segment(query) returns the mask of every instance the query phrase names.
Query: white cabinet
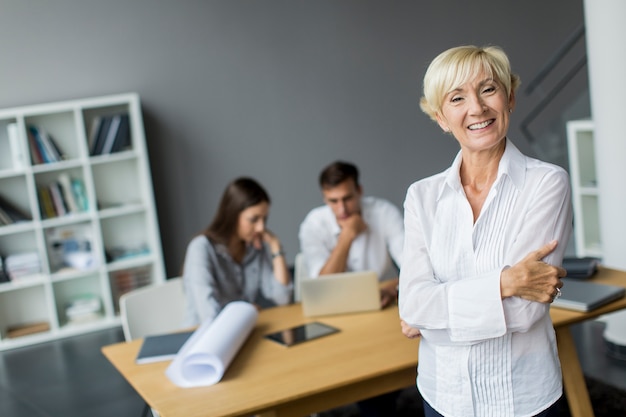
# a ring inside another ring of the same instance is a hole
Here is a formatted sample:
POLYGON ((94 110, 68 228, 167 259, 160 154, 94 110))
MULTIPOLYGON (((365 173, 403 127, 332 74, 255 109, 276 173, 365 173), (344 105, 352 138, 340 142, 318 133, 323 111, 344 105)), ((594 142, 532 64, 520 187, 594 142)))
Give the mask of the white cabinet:
POLYGON ((598 203, 598 189, 597 184, 595 162, 593 120, 576 120, 567 123, 568 150, 574 214, 574 232, 576 252, 577 257, 595 257, 602 258, 598 203))
POLYGON ((120 325, 118 297, 129 289, 165 280, 162 251, 147 155, 139 97, 136 93, 13 108, 0 110, 0 210, 4 205, 5 219, 0 218, 0 252, 5 268, 13 266, 12 280, 0 283, 0 350, 120 325), (111 135, 119 145, 111 153, 92 155, 92 142, 97 135, 96 126, 104 120, 112 121, 119 115, 126 117, 127 129, 102 129, 102 135, 111 135), (41 143, 33 132, 51 137, 63 157, 38 164, 35 148, 41 143), (12 207, 22 216, 6 218, 7 206, 12 207), (55 189, 62 193, 62 206, 55 205, 55 189))

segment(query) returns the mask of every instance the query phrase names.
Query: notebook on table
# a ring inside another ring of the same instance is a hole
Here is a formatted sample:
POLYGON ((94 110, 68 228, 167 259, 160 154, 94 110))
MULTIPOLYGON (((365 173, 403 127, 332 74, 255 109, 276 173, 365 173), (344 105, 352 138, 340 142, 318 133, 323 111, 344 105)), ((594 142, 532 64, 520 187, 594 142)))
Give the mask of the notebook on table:
POLYGON ((380 294, 377 274, 371 270, 361 272, 351 272, 323 275, 316 278, 302 279, 300 284, 301 300, 304 316, 309 317, 380 310, 380 294))
POLYGON ((572 310, 584 312, 588 312, 621 298, 625 296, 626 290, 624 287, 615 286, 596 283, 589 281, 582 281, 570 278, 563 278, 564 285, 561 290, 562 296, 554 301, 551 306, 572 310))

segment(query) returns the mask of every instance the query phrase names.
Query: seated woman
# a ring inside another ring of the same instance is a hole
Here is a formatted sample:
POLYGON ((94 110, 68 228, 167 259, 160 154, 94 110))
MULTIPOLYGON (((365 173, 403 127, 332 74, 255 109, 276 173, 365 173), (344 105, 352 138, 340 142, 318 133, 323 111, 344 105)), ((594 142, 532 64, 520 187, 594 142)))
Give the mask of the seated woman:
POLYGON ((266 228, 270 204, 269 195, 259 183, 249 178, 238 178, 228 185, 221 199, 217 213, 206 230, 192 239, 187 247, 183 269, 183 280, 187 303, 185 324, 189 326, 198 325, 207 320, 213 320, 226 304, 232 301, 247 301, 260 307, 270 305, 283 305, 290 302, 292 290, 291 277, 287 266, 279 239, 266 228))

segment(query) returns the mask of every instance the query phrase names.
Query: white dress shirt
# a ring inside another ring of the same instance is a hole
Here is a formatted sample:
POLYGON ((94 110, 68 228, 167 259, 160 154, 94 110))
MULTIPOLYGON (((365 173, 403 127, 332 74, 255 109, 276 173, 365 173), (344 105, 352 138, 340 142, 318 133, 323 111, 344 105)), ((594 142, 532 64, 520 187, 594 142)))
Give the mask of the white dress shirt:
MULTIPOLYGON (((397 207, 388 201, 372 197, 361 197, 361 212, 363 219, 367 225, 366 231, 358 235, 352 244, 349 253, 346 272, 372 270, 377 272, 380 280, 390 279, 399 276, 393 262, 400 268, 404 237, 402 213, 397 207)), ((299 235, 301 251, 304 255, 307 271, 309 277, 317 277, 336 245, 339 234, 341 230, 330 207, 325 205, 313 209, 306 217, 300 226, 299 235)))
POLYGON ((562 394, 562 379, 554 331, 549 314, 550 305, 512 297, 501 300, 500 275, 503 268, 515 264, 528 254, 555 239, 559 242, 556 250, 544 259, 547 263, 560 265, 571 232, 572 222, 569 177, 562 168, 524 156, 507 138, 506 148, 500 163, 496 181, 491 188, 476 223, 459 178, 461 159, 460 151, 449 170, 414 183, 408 189, 404 205, 405 229, 404 260, 400 274, 399 303, 401 319, 421 331, 417 385, 424 399, 438 412, 449 417, 488 416, 498 417, 535 415, 552 405, 562 394))

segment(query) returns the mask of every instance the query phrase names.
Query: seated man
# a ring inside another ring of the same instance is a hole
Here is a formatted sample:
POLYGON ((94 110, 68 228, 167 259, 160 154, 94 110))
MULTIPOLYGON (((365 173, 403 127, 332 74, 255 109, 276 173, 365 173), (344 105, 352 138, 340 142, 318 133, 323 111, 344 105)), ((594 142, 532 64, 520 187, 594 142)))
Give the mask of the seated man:
MULTIPOLYGON (((338 161, 326 167, 320 174, 319 181, 325 205, 313 209, 306 217, 300 227, 299 236, 300 244, 309 277, 341 272, 373 270, 378 274, 380 280, 384 282, 381 286, 381 306, 384 307, 397 300, 398 275, 403 247, 404 232, 402 214, 398 208, 388 201, 372 197, 363 197, 357 167, 350 163, 338 161)), ((362 417, 391 417, 396 415, 396 400, 400 392, 398 391, 361 401, 357 403, 362 417)))
POLYGON ((326 167, 320 174, 319 181, 325 205, 313 209, 306 217, 300 227, 299 236, 301 251, 304 255, 308 277, 341 272, 373 270, 378 274, 380 280, 385 282, 381 286, 381 303, 383 307, 396 300, 397 294, 398 274, 403 246, 403 219, 400 210, 390 202, 377 198, 363 196, 357 167, 350 163, 338 161, 326 167))

